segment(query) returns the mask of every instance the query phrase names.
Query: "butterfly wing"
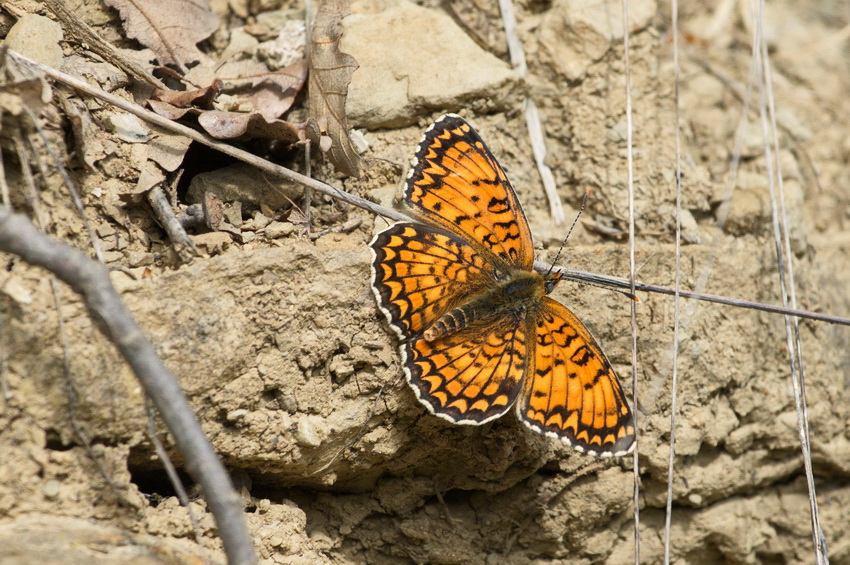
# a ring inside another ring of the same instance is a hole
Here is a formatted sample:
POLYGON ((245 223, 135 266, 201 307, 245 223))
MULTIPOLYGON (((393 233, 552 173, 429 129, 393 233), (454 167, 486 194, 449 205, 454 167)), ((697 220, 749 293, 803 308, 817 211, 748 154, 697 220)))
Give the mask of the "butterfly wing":
POLYGON ((529 332, 535 332, 535 347, 522 398, 517 406, 519 418, 531 428, 541 433, 562 439, 580 451, 598 455, 623 455, 633 450, 635 438, 634 419, 623 390, 609 362, 591 334, 578 318, 564 306, 545 296, 536 319, 531 319, 529 332))
POLYGON ((458 424, 481 424, 501 416, 509 410, 519 394, 527 362, 526 325, 504 322, 488 324, 486 330, 462 331, 430 342, 423 339, 415 339, 402 346, 406 376, 419 400, 435 415, 458 424))
POLYGON ((474 129, 460 116, 447 114, 436 121, 425 133, 416 153, 404 192, 405 202, 425 219, 463 238, 477 247, 485 249, 504 262, 530 270, 534 259, 532 237, 524 214, 504 171, 474 129))
POLYGON ((424 340, 420 334, 443 314, 458 304, 494 285, 493 265, 461 238, 435 227, 402 222, 393 225, 379 233, 370 244, 373 254, 372 271, 374 292, 379 305, 400 338, 404 369, 409 382, 420 401, 433 413, 445 419, 462 424, 480 424, 504 414, 514 402, 519 393, 526 363, 526 327, 512 318, 497 317, 482 320, 474 326, 433 341, 424 340))
POLYGON ((426 225, 401 222, 391 226, 376 235, 370 245, 373 254, 372 269, 373 289, 379 306, 402 341, 412 339, 429 327, 441 316, 456 305, 493 284, 493 269, 476 250, 454 235, 426 225))

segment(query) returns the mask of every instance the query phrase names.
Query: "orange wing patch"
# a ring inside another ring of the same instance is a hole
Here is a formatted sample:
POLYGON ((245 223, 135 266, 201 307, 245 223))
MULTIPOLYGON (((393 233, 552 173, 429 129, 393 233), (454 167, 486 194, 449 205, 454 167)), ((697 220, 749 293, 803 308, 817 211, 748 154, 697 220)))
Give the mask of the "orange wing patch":
POLYGON ((634 419, 620 384, 609 362, 585 326, 564 305, 544 297, 543 302, 535 323, 536 347, 522 399, 518 405, 518 414, 525 424, 539 432, 562 439, 581 451, 599 455, 624 455, 632 450, 635 438, 634 419))
POLYGON ((373 288, 377 301, 400 337, 404 340, 421 333, 452 307, 492 283, 492 269, 474 249, 458 238, 434 228, 420 224, 396 223, 378 234, 370 244, 373 254, 373 288))
POLYGON ((514 324, 496 324, 487 332, 461 332, 430 342, 424 339, 410 341, 403 350, 405 370, 408 380, 420 400, 435 415, 459 424, 480 424, 496 418, 507 412, 514 403, 520 391, 522 378, 525 373, 527 354, 525 328, 514 324))
POLYGON ((525 217, 505 173, 476 132, 459 116, 448 114, 436 121, 426 132, 415 155, 404 193, 406 203, 430 221, 462 237, 475 246, 487 250, 506 263, 528 269, 532 268, 534 255, 532 237, 525 217))

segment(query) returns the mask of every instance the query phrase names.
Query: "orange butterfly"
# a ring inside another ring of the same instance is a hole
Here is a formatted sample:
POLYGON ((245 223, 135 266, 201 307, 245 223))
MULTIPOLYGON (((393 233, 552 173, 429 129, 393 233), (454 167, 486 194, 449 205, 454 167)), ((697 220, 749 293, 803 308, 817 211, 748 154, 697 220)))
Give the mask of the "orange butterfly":
POLYGON ((519 418, 529 427, 548 436, 560 438, 582 452, 603 455, 624 455, 633 449, 635 438, 634 419, 623 391, 607 358, 582 322, 563 305, 547 297, 561 278, 560 273, 537 274, 533 269, 533 243, 528 224, 505 173, 476 132, 462 117, 449 114, 438 119, 425 133, 416 153, 404 192, 404 201, 424 223, 399 222, 378 233, 372 241, 372 281, 377 303, 400 338, 403 363, 407 379, 420 401, 435 415, 456 423, 478 425, 504 415, 514 404, 519 418))

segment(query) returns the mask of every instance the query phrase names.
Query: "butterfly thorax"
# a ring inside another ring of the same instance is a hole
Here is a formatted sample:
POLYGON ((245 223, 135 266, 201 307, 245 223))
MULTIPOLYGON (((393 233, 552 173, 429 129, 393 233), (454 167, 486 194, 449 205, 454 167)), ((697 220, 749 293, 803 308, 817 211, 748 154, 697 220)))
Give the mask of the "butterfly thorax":
POLYGON ((494 319, 506 319, 525 320, 529 312, 539 307, 542 297, 550 292, 560 277, 556 275, 544 275, 522 269, 514 269, 506 274, 499 274, 495 283, 488 291, 479 294, 470 300, 453 308, 438 318, 423 334, 424 340, 433 341, 481 323, 487 324, 494 319))

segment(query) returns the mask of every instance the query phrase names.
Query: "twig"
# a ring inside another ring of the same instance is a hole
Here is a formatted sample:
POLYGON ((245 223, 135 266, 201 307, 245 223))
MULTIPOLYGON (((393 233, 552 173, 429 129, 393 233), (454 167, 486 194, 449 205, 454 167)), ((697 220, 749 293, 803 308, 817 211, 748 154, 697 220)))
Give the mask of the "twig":
MULTIPOLYGON (((622 0, 623 42, 625 71, 624 75, 626 104, 625 109, 627 128, 627 176, 629 215, 629 268, 630 294, 635 295, 636 266, 635 243, 635 200, 634 179, 632 102, 629 33, 628 0, 622 0)), ((639 455, 638 397, 637 375, 638 371, 637 342, 637 303, 631 300, 631 362, 634 427, 635 431, 635 447, 633 453, 633 464, 634 486, 633 490, 634 522, 634 553, 635 565, 640 565, 640 478, 639 455)))
MULTIPOLYGON (((551 169, 545 164, 546 146, 539 114, 535 103, 531 97, 525 99, 524 103, 526 122, 533 154, 550 207, 550 213, 556 225, 561 225, 565 219, 563 207, 551 169)), ((527 66, 521 42, 516 32, 517 25, 512 0, 499 0, 500 7, 512 65, 519 75, 525 79, 527 72, 527 66)))
MULTIPOLYGON (((256 167, 263 172, 292 181, 381 216, 397 221, 415 222, 416 220, 396 210, 392 210, 275 164, 244 151, 208 137, 188 127, 164 118, 137 105, 93 87, 86 83, 59 71, 34 62, 13 51, 8 51, 9 55, 18 62, 83 92, 100 99, 174 133, 185 136, 197 142, 256 167)), ((850 319, 837 316, 831 316, 696 292, 682 291, 681 295, 688 298, 771 312, 784 314, 844 325, 850 325, 850 319)), ((567 279, 617 288, 629 288, 630 284, 622 279, 565 268, 557 267, 567 279)), ((637 282, 634 288, 644 291, 672 295, 674 291, 665 287, 637 282)), ((552 266, 535 261, 535 269, 541 272, 547 272, 552 266)))
MULTIPOLYGON (((311 59, 311 41, 313 20, 315 16, 311 8, 311 0, 305 0, 305 57, 309 68, 311 59)), ((302 198, 300 209, 305 218, 308 234, 312 223, 312 208, 313 190, 306 186, 302 198)), ((307 177, 312 177, 311 149, 312 145, 311 143, 304 144, 305 173, 307 177)), ((309 108, 310 101, 309 96, 305 98, 305 105, 309 108)))
MULTIPOLYGON (((779 155, 779 145, 771 74, 766 40, 764 36, 764 0, 758 2, 758 11, 756 20, 758 56, 761 63, 760 114, 769 191, 781 296, 783 304, 789 304, 789 291, 791 305, 796 307, 796 295, 792 256, 785 200, 782 170, 779 155)), ((824 565, 829 563, 819 515, 812 464, 802 351, 798 320, 785 316, 786 337, 799 434, 810 507, 811 530, 817 565, 824 565)))
POLYGON ((84 48, 97 54, 102 57, 108 62, 117 66, 133 78, 138 81, 163 90, 168 90, 167 86, 151 75, 139 64, 120 53, 115 47, 104 40, 76 15, 63 0, 44 0, 46 5, 61 22, 66 33, 74 37, 84 48))
MULTIPOLYGON (((3 154, 2 151, 2 147, 0 147, 0 194, 2 197, 2 203, 5 207, 10 205, 10 196, 8 186, 5 175, 3 154)), ((2 119, 2 109, 0 109, 0 119, 2 119)))
POLYGON ((200 524, 191 506, 191 502, 174 465, 158 436, 156 432, 155 417, 150 397, 145 395, 144 402, 147 424, 147 428, 148 436, 160 461, 163 466, 181 505, 186 509, 194 534, 195 540, 199 547, 204 547, 201 531, 200 524))
POLYGON ((670 564, 673 485, 674 475, 676 418, 678 410, 678 360, 680 333, 681 263, 681 225, 682 191, 680 104, 680 93, 678 19, 678 0, 671 0, 671 7, 674 78, 675 154, 675 181, 676 203, 675 207, 676 223, 675 256, 674 313, 674 324, 672 352, 671 405, 670 412, 670 440, 669 445, 664 537, 664 565, 670 564))
POLYGON ((8 207, 0 207, 0 249, 19 256, 28 263, 48 269, 81 295, 92 317, 98 322, 98 326, 115 345, 132 368, 146 392, 154 401, 185 459, 187 471, 203 488, 209 507, 215 518, 229 564, 249 564, 257 562, 243 513, 241 499, 232 486, 227 473, 204 434, 175 378, 156 354, 151 343, 143 334, 111 283, 106 269, 77 250, 49 238, 37 230, 25 216, 12 213, 8 207))
POLYGON ((167 233, 176 253, 183 263, 187 263, 191 262, 193 257, 196 253, 195 247, 193 242, 174 213, 163 191, 160 187, 155 187, 147 192, 147 199, 153 210, 157 219, 167 233))
MULTIPOLYGON (((721 304, 730 306, 792 316, 840 325, 850 326, 850 319, 838 316, 818 313, 734 298, 699 292, 679 290, 680 297, 721 304)), ((630 289, 632 284, 626 279, 562 267, 556 267, 562 274, 562 280, 570 280, 586 284, 596 285, 618 289, 630 289)), ((676 290, 665 287, 635 281, 635 289, 642 291, 668 295, 674 295, 676 290)), ((536 260, 534 266, 538 272, 544 272, 549 268, 548 264, 536 260)))

